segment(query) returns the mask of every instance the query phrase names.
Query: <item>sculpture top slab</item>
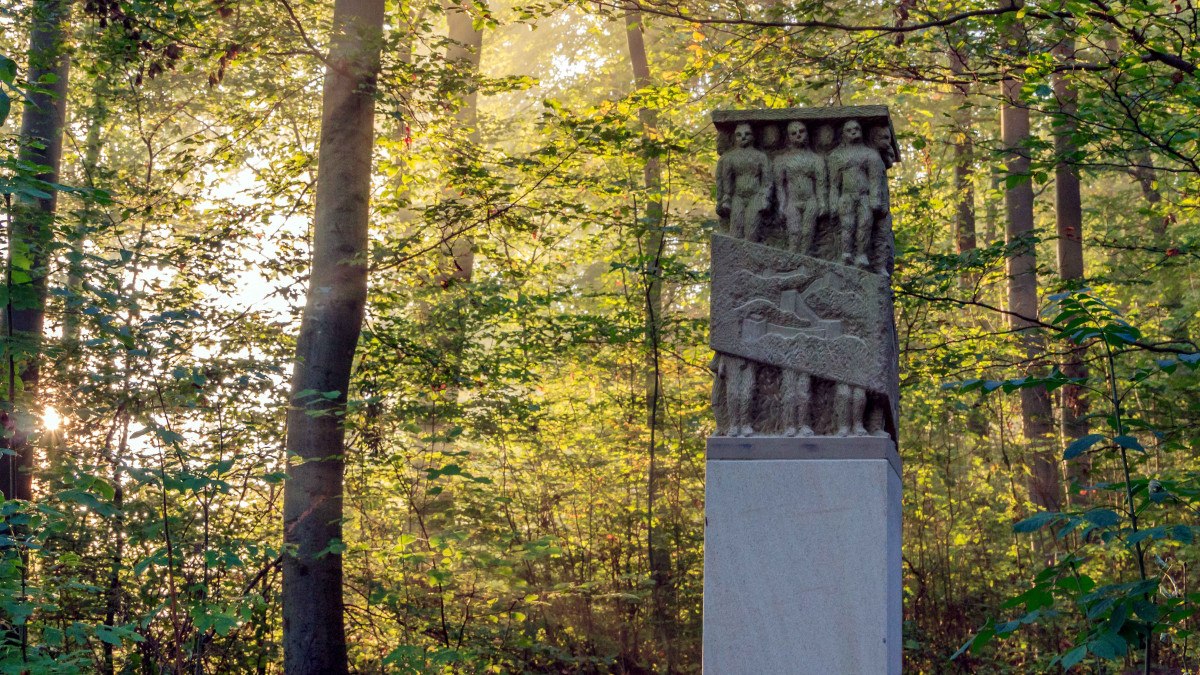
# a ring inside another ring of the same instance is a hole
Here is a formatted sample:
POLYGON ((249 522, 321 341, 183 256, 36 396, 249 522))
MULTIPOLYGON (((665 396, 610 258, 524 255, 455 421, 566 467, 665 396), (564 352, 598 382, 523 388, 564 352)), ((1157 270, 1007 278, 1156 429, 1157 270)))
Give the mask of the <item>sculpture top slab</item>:
POLYGON ((755 109, 714 110, 711 115, 714 125, 718 131, 718 152, 722 154, 733 145, 732 136, 738 123, 748 123, 755 127, 764 127, 765 133, 759 134, 760 147, 766 150, 782 146, 783 136, 767 128, 793 121, 830 124, 834 127, 840 127, 842 122, 849 120, 857 120, 866 127, 886 126, 891 133, 894 161, 900 161, 900 148, 896 142, 888 108, 884 105, 859 105, 857 106, 755 109))

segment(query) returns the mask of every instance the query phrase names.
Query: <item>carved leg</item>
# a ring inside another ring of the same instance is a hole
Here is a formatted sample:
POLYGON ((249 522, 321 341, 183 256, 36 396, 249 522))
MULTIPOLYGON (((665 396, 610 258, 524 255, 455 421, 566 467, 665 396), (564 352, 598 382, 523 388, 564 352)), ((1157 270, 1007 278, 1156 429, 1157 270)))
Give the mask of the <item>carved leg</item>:
POLYGON ((876 273, 890 276, 894 262, 894 235, 892 229, 892 219, 890 214, 884 217, 877 230, 874 237, 875 242, 873 248, 876 261, 876 273))
POLYGON ((869 205, 865 203, 865 195, 864 200, 858 204, 856 216, 858 224, 855 235, 855 245, 856 251, 855 264, 864 268, 868 268, 870 264, 869 259, 870 248, 874 226, 874 219, 869 205))
POLYGON ((730 420, 730 435, 750 436, 754 433, 751 424, 751 407, 755 382, 755 373, 756 367, 753 362, 736 357, 728 357, 732 361, 727 369, 727 375, 730 381, 729 396, 730 420))
POLYGON ((813 435, 810 420, 811 388, 811 378, 807 373, 785 369, 783 373, 783 421, 785 425, 785 435, 790 437, 797 436, 808 437, 813 435))
POLYGON ((767 209, 767 204, 765 198, 759 197, 755 197, 748 200, 746 218, 745 237, 748 241, 755 242, 760 241, 764 218, 764 214, 767 209))
POLYGON ((851 418, 852 414, 851 403, 851 386, 839 382, 836 386, 834 407, 836 419, 836 427, 835 435, 841 437, 848 436, 850 432, 851 418))
POLYGON ((806 253, 802 248, 802 229, 803 225, 801 212, 797 209, 789 206, 784 214, 789 250, 800 253, 806 253))
POLYGON ((867 435, 867 431, 864 425, 865 417, 866 397, 866 393, 864 389, 860 387, 854 387, 852 393, 852 422, 853 428, 851 433, 855 436, 863 436, 867 435))
POLYGON ((729 435, 730 417, 727 407, 727 383, 722 362, 723 356, 718 353, 708 365, 714 376, 711 395, 711 402, 716 424, 716 435, 729 435))
POLYGON ((804 206, 800 214, 800 230, 798 248, 793 248, 793 250, 804 255, 809 255, 812 250, 817 218, 817 208, 815 204, 810 202, 804 206))
POLYGON ((747 200, 735 195, 732 200, 732 206, 729 221, 730 236, 740 239, 745 236, 745 227, 747 219, 747 200))
POLYGON ((811 423, 810 407, 811 403, 811 378, 807 373, 795 372, 796 403, 794 417, 799 426, 798 434, 803 437, 810 437, 814 435, 811 423))
POLYGON ((875 437, 887 438, 889 435, 885 429, 884 416, 884 409, 880 406, 876 405, 870 410, 868 422, 868 432, 870 436, 875 437))
POLYGON ((854 254, 856 219, 853 199, 844 197, 839 205, 839 211, 838 215, 840 227, 841 243, 841 256, 843 264, 849 265, 853 263, 854 254))

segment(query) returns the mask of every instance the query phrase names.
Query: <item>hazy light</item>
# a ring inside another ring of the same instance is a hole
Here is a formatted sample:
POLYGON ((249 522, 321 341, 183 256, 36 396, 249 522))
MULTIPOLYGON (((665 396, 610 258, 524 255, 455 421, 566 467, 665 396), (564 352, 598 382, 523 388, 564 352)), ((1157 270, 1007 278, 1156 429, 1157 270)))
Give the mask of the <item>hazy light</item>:
POLYGON ((54 408, 50 406, 46 406, 42 415, 43 428, 47 431, 56 431, 60 429, 63 421, 61 414, 54 408))

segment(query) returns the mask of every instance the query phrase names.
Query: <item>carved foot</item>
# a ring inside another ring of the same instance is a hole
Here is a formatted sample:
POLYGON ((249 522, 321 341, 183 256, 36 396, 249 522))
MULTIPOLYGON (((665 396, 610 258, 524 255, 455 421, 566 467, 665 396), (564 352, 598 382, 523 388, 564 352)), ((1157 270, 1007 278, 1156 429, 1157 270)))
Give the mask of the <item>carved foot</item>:
POLYGON ((784 431, 784 435, 788 437, 793 437, 797 435, 797 429, 794 427, 789 427, 784 431))
POLYGON ((869 268, 870 264, 868 257, 864 254, 859 254, 855 259, 855 264, 860 267, 865 268, 869 268))
POLYGON ((843 426, 838 428, 834 435, 834 436, 839 437, 846 437, 850 435, 848 427, 843 426))
POLYGON ((743 425, 740 429, 740 435, 748 437, 753 435, 753 428, 749 425, 743 425))
POLYGON ((853 435, 859 437, 868 435, 866 428, 860 424, 855 424, 853 431, 853 435))
POLYGON ((811 437, 815 435, 813 429, 806 425, 801 427, 798 433, 799 437, 811 437))
POLYGON ((876 431, 871 431, 868 435, 872 437, 881 438, 890 438, 889 434, 883 430, 874 430, 876 431))

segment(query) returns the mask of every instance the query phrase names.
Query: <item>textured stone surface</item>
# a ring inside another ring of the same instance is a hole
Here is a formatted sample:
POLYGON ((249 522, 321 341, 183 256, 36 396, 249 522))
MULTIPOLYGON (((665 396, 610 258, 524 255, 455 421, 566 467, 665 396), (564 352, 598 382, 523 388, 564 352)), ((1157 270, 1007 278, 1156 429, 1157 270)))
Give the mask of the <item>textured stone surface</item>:
MULTIPOLYGON (((804 459, 716 460, 707 461, 703 660, 706 675, 876 675, 901 673, 901 635, 900 480, 887 459, 804 459)), ((786 439, 793 443, 872 442, 876 439, 786 439)), ((753 438, 741 442, 755 444, 784 440, 753 438)))
POLYGON ((897 355, 891 319, 892 299, 886 276, 787 251, 718 234, 712 236, 712 269, 710 346, 716 351, 737 355, 767 365, 793 368, 814 375, 851 384, 894 397, 895 393, 897 355))
POLYGON ((712 114, 718 131, 717 208, 722 227, 712 238, 712 315, 710 345, 716 352, 712 401, 719 435, 807 437, 818 436, 885 436, 895 439, 898 406, 897 349, 890 280, 894 252, 886 171, 899 157, 886 106, 719 111, 712 114))
MULTIPOLYGON (((859 120, 868 128, 884 126, 891 130, 888 108, 882 105, 864 105, 860 106, 736 110, 717 110, 712 113, 712 119, 718 133, 718 152, 723 153, 734 145, 733 136, 737 124, 743 122, 751 124, 762 148, 769 150, 784 143, 786 125, 792 121, 804 121, 809 127, 810 134, 816 135, 823 133, 830 137, 824 141, 818 140, 815 150, 826 152, 833 146, 837 126, 849 119, 859 120), (819 131, 824 126, 825 132, 819 131)), ((894 161, 899 161, 899 147, 893 141, 894 161)))

